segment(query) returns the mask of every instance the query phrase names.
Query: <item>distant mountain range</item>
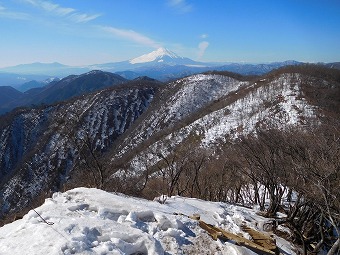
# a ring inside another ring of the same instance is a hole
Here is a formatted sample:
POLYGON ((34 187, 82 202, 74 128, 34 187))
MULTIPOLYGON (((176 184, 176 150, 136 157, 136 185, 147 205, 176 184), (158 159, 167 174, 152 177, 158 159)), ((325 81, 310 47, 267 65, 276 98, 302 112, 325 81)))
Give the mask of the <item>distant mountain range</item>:
POLYGON ((0 69, 0 72, 5 73, 12 73, 24 75, 38 75, 53 76, 64 77, 71 74, 78 74, 83 73, 89 70, 89 68, 87 67, 75 67, 61 64, 56 62, 54 63, 43 63, 35 62, 37 63, 26 64, 22 64, 14 66, 3 68, 0 69))
POLYGON ((46 75, 35 75, 29 74, 11 73, 3 72, 1 68, 0 70, 0 86, 10 86, 15 88, 23 92, 20 88, 22 85, 28 82, 35 81, 42 82, 53 77, 54 76, 46 75))
MULTIPOLYGON (((67 76, 80 74, 94 70, 100 70, 119 74, 127 79, 133 79, 139 76, 146 76, 163 81, 175 79, 202 72, 215 70, 236 72, 243 75, 261 75, 275 69, 289 65, 298 65, 303 63, 291 60, 289 61, 258 64, 240 63, 208 63, 195 61, 191 59, 177 55, 177 54, 165 48, 159 48, 159 49, 132 59, 124 61, 84 66, 78 67, 65 65, 58 63, 41 63, 23 64, 4 68, 0 68, 0 86, 11 86, 18 88, 24 83, 34 80, 39 82, 51 77, 57 77, 62 78, 67 76)), ((339 68, 339 63, 328 63, 327 66, 334 68, 339 68)))
MULTIPOLYGON (((174 80, 195 74, 210 71, 227 71, 237 73, 243 75, 262 75, 276 69, 286 66, 297 66, 305 63, 292 60, 291 61, 277 62, 262 64, 236 63, 210 63, 198 62, 188 58, 180 56, 170 50, 163 48, 159 48, 153 52, 125 61, 79 67, 68 66, 58 63, 40 63, 24 64, 0 69, 0 115, 17 107, 22 106, 49 104, 68 99, 72 97, 81 95, 136 79, 136 78, 146 76, 159 81, 164 82, 174 80), (61 81, 58 77, 63 78, 61 81)), ((334 69, 340 69, 340 62, 321 64, 334 69)))
POLYGON ((0 92, 2 96, 0 98, 0 114, 7 112, 16 107, 46 104, 50 104, 68 99, 77 96, 90 93, 104 88, 121 84, 128 80, 116 74, 100 71, 91 71, 81 75, 71 75, 64 78, 62 80, 54 79, 44 87, 33 88, 23 93, 20 92, 11 87, 0 87, 0 92))
POLYGON ((54 63, 39 63, 23 64, 4 68, 0 68, 0 75, 5 74, 36 75, 41 75, 65 77, 65 76, 73 74, 79 74, 87 72, 93 70, 100 70, 114 72, 124 71, 131 70, 129 71, 136 70, 142 67, 144 68, 148 66, 151 67, 167 65, 169 66, 184 65, 194 65, 205 66, 206 64, 194 61, 188 58, 181 57, 167 49, 163 48, 160 48, 152 52, 130 60, 124 61, 78 67, 64 65, 56 62, 54 63))

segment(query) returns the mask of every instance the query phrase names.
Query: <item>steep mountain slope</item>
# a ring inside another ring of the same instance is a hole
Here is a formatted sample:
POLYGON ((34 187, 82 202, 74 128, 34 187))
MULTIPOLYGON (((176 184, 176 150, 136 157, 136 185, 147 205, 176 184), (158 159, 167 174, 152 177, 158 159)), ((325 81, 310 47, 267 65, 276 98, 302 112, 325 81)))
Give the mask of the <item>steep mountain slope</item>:
MULTIPOLYGON (((0 197, 1 205, 0 218, 10 211, 16 211, 25 207, 39 196, 50 190, 60 190, 73 168, 80 166, 89 159, 96 160, 95 152, 105 152, 115 140, 130 127, 133 122, 146 110, 159 86, 159 82, 142 80, 138 80, 120 87, 108 89, 84 96, 71 101, 37 109, 16 111, 0 118, 0 135, 1 139, 0 154, 1 177, 0 186, 0 197)), ((85 182, 92 182, 91 172, 84 171, 82 177, 85 182)))
POLYGON ((14 87, 6 86, 0 86, 0 105, 5 104, 14 100, 18 100, 19 98, 23 96, 23 94, 19 91, 13 88, 14 87))
POLYGON ((315 101, 309 91, 314 86, 314 91, 321 86, 334 88, 333 93, 338 95, 332 99, 334 103, 339 100, 339 85, 340 80, 323 78, 319 78, 304 72, 303 68, 292 67, 254 80, 243 81, 237 76, 231 79, 230 74, 214 73, 195 75, 170 83, 163 92, 162 97, 154 102, 142 119, 138 120, 128 134, 124 135, 115 146, 111 156, 111 167, 117 171, 116 175, 111 178, 121 178, 126 173, 137 176, 143 175, 165 157, 179 148, 188 148, 193 145, 214 150, 227 141, 251 134, 262 128, 266 129, 270 128, 285 129, 296 126, 306 126, 311 127, 318 124, 326 109, 323 105, 315 101))
POLYGON ((78 96, 108 87, 116 85, 121 84, 128 81, 122 77, 118 75, 106 72, 98 71, 93 71, 80 75, 72 75, 65 78, 59 81, 53 81, 43 88, 37 89, 33 91, 29 91, 19 100, 12 100, 6 104, 0 105, 0 112, 5 112, 10 110, 16 107, 23 106, 37 105, 44 104, 49 104, 65 100, 72 97, 78 96))
POLYGON ((36 101, 35 102, 48 104, 67 99, 75 96, 79 96, 87 93, 105 88, 111 86, 121 84, 127 80, 115 74, 99 71, 92 71, 87 73, 79 75, 72 75, 65 78, 56 83, 49 86, 32 100, 36 101))
POLYGON ((143 121, 133 132, 122 144, 117 150, 122 154, 130 150, 155 134, 166 132, 170 134, 178 125, 182 126, 188 124, 186 120, 203 110, 213 102, 218 100, 232 92, 242 87, 247 85, 247 82, 243 82, 227 76, 220 75, 198 74, 181 79, 171 83, 163 90, 161 96, 150 111, 148 116, 143 121))

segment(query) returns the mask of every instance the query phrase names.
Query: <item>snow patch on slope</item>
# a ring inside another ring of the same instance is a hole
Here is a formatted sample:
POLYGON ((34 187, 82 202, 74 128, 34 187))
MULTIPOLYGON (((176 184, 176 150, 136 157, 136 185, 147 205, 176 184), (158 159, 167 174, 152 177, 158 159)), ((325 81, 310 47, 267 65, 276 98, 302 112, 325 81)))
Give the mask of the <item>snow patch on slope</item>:
POLYGON ((217 100, 231 92, 235 91, 241 87, 247 84, 226 76, 220 75, 211 75, 199 74, 188 77, 182 80, 177 81, 177 83, 183 83, 183 85, 176 94, 169 99, 165 107, 166 109, 163 111, 167 112, 167 116, 165 117, 164 122, 170 121, 174 116, 179 119, 192 113, 196 110, 201 108, 208 103, 210 103, 215 100, 217 100))
POLYGON ((227 136, 232 138, 236 138, 241 135, 246 135, 255 131, 256 127, 273 127, 283 129, 292 126, 303 125, 311 118, 315 115, 316 108, 308 104, 301 94, 301 77, 297 74, 284 74, 266 86, 262 86, 253 91, 246 96, 236 101, 230 105, 222 109, 205 116, 201 119, 196 121, 192 126, 200 126, 199 130, 204 130, 202 144, 208 146, 219 139, 223 139, 227 136))

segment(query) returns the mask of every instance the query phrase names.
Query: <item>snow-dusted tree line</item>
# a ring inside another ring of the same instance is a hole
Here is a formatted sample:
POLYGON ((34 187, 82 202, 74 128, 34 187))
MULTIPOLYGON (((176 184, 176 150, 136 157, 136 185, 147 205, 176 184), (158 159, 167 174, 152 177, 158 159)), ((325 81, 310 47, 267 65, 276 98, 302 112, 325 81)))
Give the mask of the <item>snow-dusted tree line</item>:
POLYGON ((251 206, 258 205, 261 211, 268 217, 276 217, 278 211, 287 215, 277 223, 287 225, 294 234, 291 238, 302 246, 305 254, 309 251, 316 252, 322 249, 328 250, 330 255, 339 247, 340 207, 340 160, 340 133, 338 127, 330 126, 323 126, 316 130, 305 131, 296 129, 283 132, 278 130, 259 131, 256 136, 242 137, 238 143, 233 142, 225 143, 219 151, 211 151, 194 146, 194 142, 189 142, 167 156, 154 152, 159 158, 157 165, 147 166, 144 177, 134 183, 134 191, 130 185, 126 185, 127 191, 136 192, 150 198, 158 193, 193 197, 215 201, 224 201, 251 206))
POLYGON ((339 247, 340 202, 340 131, 339 126, 333 123, 308 130, 299 128, 284 131, 275 129, 269 130, 258 130, 255 135, 240 138, 237 142, 233 140, 221 143, 216 149, 208 149, 198 146, 200 139, 194 135, 190 137, 169 154, 163 154, 158 150, 153 151, 153 160, 144 157, 143 164, 144 172, 137 175, 121 172, 115 176, 105 176, 106 169, 110 167, 104 161, 97 161, 95 154, 88 152, 93 158, 91 168, 88 160, 83 162, 88 165, 89 174, 94 178, 88 178, 89 185, 144 197, 151 199, 162 194, 169 196, 177 195, 204 199, 214 201, 222 201, 249 206, 258 206, 260 210, 265 216, 275 219, 278 213, 284 213, 284 219, 274 220, 271 227, 276 233, 280 234, 276 228, 278 224, 283 224, 291 229, 293 242, 300 244, 304 253, 325 250, 330 254, 334 254, 339 247), (98 183, 99 177, 103 182, 98 183))

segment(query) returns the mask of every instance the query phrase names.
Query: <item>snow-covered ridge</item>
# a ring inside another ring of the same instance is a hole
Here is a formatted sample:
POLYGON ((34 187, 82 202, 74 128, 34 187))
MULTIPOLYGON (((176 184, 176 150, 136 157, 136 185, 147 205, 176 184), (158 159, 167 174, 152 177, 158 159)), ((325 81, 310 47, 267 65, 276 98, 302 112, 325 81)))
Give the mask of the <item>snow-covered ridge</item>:
POLYGON ((252 91, 247 95, 228 106, 212 113, 196 121, 191 127, 197 130, 205 130, 201 133, 203 136, 202 145, 209 146, 218 140, 226 137, 235 138, 255 132, 256 127, 261 125, 265 128, 267 126, 275 127, 282 130, 290 126, 296 126, 305 125, 316 117, 317 107, 308 104, 301 91, 301 75, 297 74, 287 74, 282 75, 265 86, 260 87, 252 91))
MULTIPOLYGON (((163 155, 168 155, 187 138, 192 134, 198 135, 201 139, 201 146, 207 148, 211 148, 228 138, 234 139, 244 135, 254 133, 257 127, 261 125, 265 128, 266 126, 275 127, 282 130, 293 126, 310 125, 317 114, 317 107, 308 104, 303 95, 301 89, 301 81, 304 78, 299 74, 290 74, 286 73, 273 80, 258 87, 254 84, 246 88, 250 91, 247 94, 222 108, 211 112, 193 121, 192 123, 170 133, 166 136, 151 145, 139 154, 134 156, 131 161, 130 171, 138 175, 146 170, 142 162, 146 158, 154 164, 160 159, 154 156, 156 151, 162 151, 163 155)), ((185 85, 172 98, 174 99, 171 104, 165 104, 166 111, 159 112, 143 127, 154 128, 147 133, 158 133, 157 126, 161 120, 165 119, 168 127, 177 120, 173 117, 179 112, 179 117, 183 117, 187 109, 186 103, 190 102, 190 106, 196 105, 190 101, 195 97, 199 87, 203 91, 212 91, 210 95, 214 94, 210 87, 205 87, 207 83, 206 77, 212 78, 215 76, 201 75, 195 75, 181 80, 185 85)), ((144 136, 142 131, 133 138, 136 139, 125 146, 124 151, 131 146, 140 142, 144 136)), ((237 88, 237 83, 231 83, 230 91, 237 88)), ((198 103, 205 102, 199 98, 198 103)))
POLYGON ((171 58, 174 59, 184 59, 173 52, 165 48, 158 48, 158 49, 152 52, 130 60, 130 64, 134 64, 151 62, 157 60, 159 61, 157 62, 163 62, 162 59, 162 58, 166 56, 171 58))
POLYGON ((208 104, 223 97, 232 92, 237 90, 241 87, 248 85, 248 82, 242 82, 227 76, 211 74, 197 74, 176 81, 170 84, 168 88, 172 94, 169 98, 167 98, 165 103, 160 106, 145 122, 135 134, 127 138, 124 148, 120 148, 120 156, 149 137, 158 132, 166 127, 171 127, 177 122, 182 120, 204 108, 208 104))
MULTIPOLYGON (((22 255, 27 254, 41 255, 78 254, 86 255, 105 254, 145 254, 153 255, 169 254, 219 254, 250 255, 257 254, 244 247, 237 246, 229 242, 215 241, 203 230, 199 227, 198 222, 189 218, 185 215, 201 214, 201 219, 207 223, 215 225, 233 233, 244 233, 239 226, 245 222, 250 227, 262 226, 266 219, 256 215, 255 210, 235 206, 224 203, 210 202, 192 198, 176 197, 168 198, 165 204, 106 192, 98 189, 77 188, 63 193, 56 193, 41 206, 34 211, 32 210, 21 219, 0 228, 0 254, 22 255)), ((283 254, 295 254, 292 247, 288 242, 276 237, 277 244, 283 254)))

